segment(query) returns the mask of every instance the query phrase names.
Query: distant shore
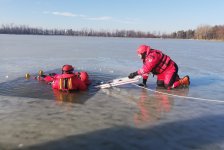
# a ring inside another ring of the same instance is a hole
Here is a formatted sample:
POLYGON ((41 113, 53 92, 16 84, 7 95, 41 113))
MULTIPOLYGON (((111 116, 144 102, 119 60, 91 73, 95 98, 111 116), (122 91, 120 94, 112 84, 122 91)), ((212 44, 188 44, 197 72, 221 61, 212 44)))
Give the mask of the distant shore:
POLYGON ((220 42, 224 42, 224 40, 208 39, 189 39, 173 38, 169 38, 153 37, 133 37, 117 36, 98 36, 90 35, 92 36, 88 35, 57 35, 41 34, 16 34, 12 33, 8 34, 9 33, 5 34, 7 33, 2 34, 4 33, 0 33, 0 35, 30 35, 45 36, 72 36, 76 37, 74 36, 78 37, 82 36, 85 37, 98 37, 113 38, 117 38, 115 37, 120 38, 152 38, 165 40, 168 39, 183 40, 194 40, 209 41, 220 42))
POLYGON ((115 37, 136 38, 151 38, 172 39, 186 39, 203 40, 220 41, 224 41, 224 25, 217 26, 213 26, 213 27, 205 25, 206 26, 199 26, 197 29, 184 31, 184 30, 179 31, 168 34, 165 33, 161 34, 160 32, 156 33, 147 32, 131 30, 115 30, 111 31, 105 30, 99 30, 87 29, 85 28, 81 30, 65 29, 47 29, 31 27, 23 25, 2 25, 0 28, 0 34, 5 34, 26 35, 50 35, 55 36, 53 35, 70 36, 84 36, 105 37, 115 37))

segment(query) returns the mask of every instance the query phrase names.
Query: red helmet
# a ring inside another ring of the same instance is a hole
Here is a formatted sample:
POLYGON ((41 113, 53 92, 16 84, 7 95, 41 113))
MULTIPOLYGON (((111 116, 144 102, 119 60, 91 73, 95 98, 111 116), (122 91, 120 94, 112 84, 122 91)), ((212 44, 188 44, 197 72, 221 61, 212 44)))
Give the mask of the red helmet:
POLYGON ((74 71, 74 67, 71 65, 67 65, 67 64, 63 66, 62 69, 63 72, 70 72, 74 71))
POLYGON ((137 49, 137 54, 140 55, 146 52, 147 54, 149 52, 151 48, 149 48, 151 47, 146 45, 142 45, 138 47, 140 48, 137 49))

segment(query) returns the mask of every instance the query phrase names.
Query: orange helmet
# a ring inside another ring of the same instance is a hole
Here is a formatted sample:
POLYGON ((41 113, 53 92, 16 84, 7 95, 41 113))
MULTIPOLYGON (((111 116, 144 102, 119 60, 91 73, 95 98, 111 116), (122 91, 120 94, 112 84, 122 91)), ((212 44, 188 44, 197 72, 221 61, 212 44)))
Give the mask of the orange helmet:
POLYGON ((150 49, 151 49, 150 46, 144 45, 143 45, 139 46, 139 48, 137 50, 137 54, 140 55, 141 55, 146 52, 146 54, 149 53, 150 49))
POLYGON ((66 66, 65 64, 62 68, 62 72, 70 72, 74 71, 74 67, 71 65, 66 64, 66 66))

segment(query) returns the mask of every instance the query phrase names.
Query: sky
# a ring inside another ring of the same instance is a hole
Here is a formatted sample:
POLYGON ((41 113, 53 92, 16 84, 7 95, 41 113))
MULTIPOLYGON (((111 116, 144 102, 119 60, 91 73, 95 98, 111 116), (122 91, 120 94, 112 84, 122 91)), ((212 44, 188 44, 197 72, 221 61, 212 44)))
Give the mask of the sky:
POLYGON ((131 30, 148 32, 155 33, 153 32, 169 33, 181 30, 195 29, 199 26, 204 25, 224 25, 224 0, 0 0, 0 25, 4 24, 27 25, 33 27, 40 27, 50 29, 70 29, 79 30, 83 29, 106 30, 112 31, 117 29, 120 30, 131 30))

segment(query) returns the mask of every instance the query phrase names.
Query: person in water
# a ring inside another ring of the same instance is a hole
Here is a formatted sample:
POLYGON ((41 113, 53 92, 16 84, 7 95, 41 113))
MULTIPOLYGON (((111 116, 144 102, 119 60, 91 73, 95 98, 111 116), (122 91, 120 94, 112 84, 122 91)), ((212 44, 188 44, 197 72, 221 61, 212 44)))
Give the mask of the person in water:
POLYGON ((142 83, 138 85, 146 87, 146 83, 150 72, 154 75, 157 75, 157 84, 158 86, 162 86, 168 89, 176 88, 182 86, 189 86, 190 84, 190 79, 188 75, 180 79, 178 73, 178 67, 177 65, 170 57, 159 50, 153 49, 149 46, 145 45, 141 45, 137 50, 137 52, 138 56, 142 59, 143 63, 143 67, 136 71, 132 73, 128 76, 130 79, 136 77, 134 76, 141 75, 143 78, 143 83, 142 83))
POLYGON ((40 75, 38 78, 38 80, 43 80, 48 83, 51 84, 53 89, 57 89, 63 91, 67 91, 80 90, 82 91, 87 90, 88 85, 90 84, 89 77, 87 73, 88 72, 78 72, 74 73, 74 67, 71 65, 70 65, 67 64, 62 67, 62 74, 51 73, 48 75, 40 75))

